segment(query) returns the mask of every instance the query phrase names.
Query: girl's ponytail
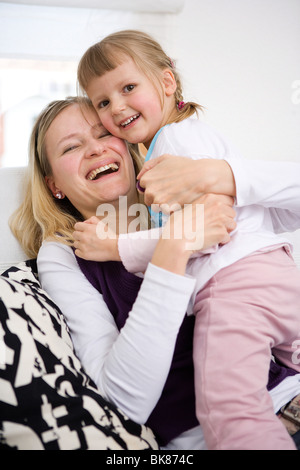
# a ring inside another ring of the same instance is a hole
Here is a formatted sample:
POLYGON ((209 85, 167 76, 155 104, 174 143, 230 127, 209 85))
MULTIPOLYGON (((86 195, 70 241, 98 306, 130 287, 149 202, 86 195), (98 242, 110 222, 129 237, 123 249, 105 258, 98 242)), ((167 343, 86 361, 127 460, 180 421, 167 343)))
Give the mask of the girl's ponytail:
POLYGON ((203 107, 197 103, 191 101, 185 102, 183 98, 182 86, 180 77, 176 69, 174 62, 170 58, 171 69, 175 78, 176 82, 177 88, 174 95, 175 99, 176 106, 178 113, 173 122, 180 122, 196 113, 198 115, 198 111, 203 111, 203 107))

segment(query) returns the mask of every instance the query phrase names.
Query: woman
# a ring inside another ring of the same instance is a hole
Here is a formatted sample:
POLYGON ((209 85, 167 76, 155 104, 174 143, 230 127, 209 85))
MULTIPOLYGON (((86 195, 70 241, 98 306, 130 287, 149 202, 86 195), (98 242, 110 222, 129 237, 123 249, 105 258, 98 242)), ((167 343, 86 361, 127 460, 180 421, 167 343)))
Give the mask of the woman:
MULTIPOLYGON (((88 218, 95 214, 100 203, 112 203, 118 215, 119 196, 126 196, 130 206, 137 202, 134 165, 124 142, 108 134, 100 125, 93 110, 85 100, 85 109, 77 99, 52 104, 39 118, 33 132, 30 182, 21 221, 16 219, 18 228, 15 232, 29 254, 36 254, 44 240, 38 256, 39 273, 42 284, 66 315, 77 353, 86 369, 106 397, 117 404, 129 417, 139 422, 145 422, 153 428, 162 446, 191 449, 201 447, 201 436, 194 412, 192 353, 193 318, 184 316, 194 285, 194 280, 184 276, 186 264, 191 253, 186 250, 185 240, 161 238, 143 280, 122 270, 119 263, 94 265, 90 262, 85 263, 76 258, 71 247, 74 222, 88 218), (102 172, 106 166, 109 172, 94 180, 95 170, 102 172), (32 206, 31 216, 27 211, 32 206)), ((205 226, 205 247, 230 240, 228 233, 235 227, 230 198, 216 204, 207 204, 206 209, 210 226, 205 226)), ((293 371, 283 371, 285 375, 293 375, 293 371)), ((176 224, 175 218, 170 217, 170 224, 176 224)))

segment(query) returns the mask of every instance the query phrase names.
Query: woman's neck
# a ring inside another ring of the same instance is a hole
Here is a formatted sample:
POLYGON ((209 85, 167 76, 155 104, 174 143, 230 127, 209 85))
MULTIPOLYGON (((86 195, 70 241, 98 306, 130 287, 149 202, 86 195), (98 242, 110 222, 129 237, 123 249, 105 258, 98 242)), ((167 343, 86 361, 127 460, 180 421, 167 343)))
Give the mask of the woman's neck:
POLYGON ((99 220, 101 220, 106 227, 106 230, 113 234, 119 235, 123 233, 131 233, 142 230, 148 229, 148 210, 145 204, 139 202, 137 198, 134 202, 129 202, 127 196, 120 196, 118 200, 114 203, 102 205, 98 206, 96 214, 99 220))

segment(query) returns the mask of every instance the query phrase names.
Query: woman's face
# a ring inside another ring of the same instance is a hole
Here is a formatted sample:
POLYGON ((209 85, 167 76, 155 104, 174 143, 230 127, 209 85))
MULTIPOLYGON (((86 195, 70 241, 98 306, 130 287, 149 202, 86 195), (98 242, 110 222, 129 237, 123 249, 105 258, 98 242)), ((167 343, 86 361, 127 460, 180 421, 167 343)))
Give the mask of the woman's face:
POLYGON ((97 207, 102 203, 111 203, 117 207, 119 196, 128 196, 128 206, 138 201, 135 186, 136 181, 133 162, 124 141, 109 134, 99 122, 99 118, 93 109, 84 110, 84 116, 79 105, 75 104, 64 109, 54 120, 47 131, 45 141, 46 153, 53 173, 45 179, 53 194, 60 191, 68 198, 73 205, 86 219, 96 214, 97 207))

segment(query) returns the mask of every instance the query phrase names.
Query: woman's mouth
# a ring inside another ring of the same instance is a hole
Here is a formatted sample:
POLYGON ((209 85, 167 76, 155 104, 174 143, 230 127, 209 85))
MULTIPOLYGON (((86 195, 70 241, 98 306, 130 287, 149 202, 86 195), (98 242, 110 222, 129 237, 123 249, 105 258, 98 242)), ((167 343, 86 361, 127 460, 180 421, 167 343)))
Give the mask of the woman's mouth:
POLYGON ((135 115, 129 118, 120 124, 121 126, 121 127, 125 128, 129 126, 133 121, 137 120, 140 116, 139 112, 138 114, 135 115))
POLYGON ((91 181, 94 181, 105 175, 113 173, 119 170, 119 165, 116 163, 111 163, 106 165, 105 165, 95 169, 88 174, 87 179, 91 181))

